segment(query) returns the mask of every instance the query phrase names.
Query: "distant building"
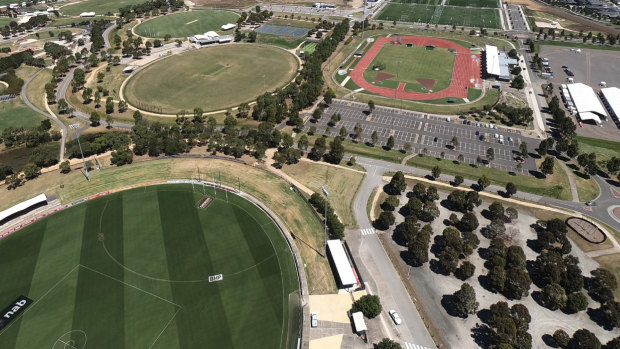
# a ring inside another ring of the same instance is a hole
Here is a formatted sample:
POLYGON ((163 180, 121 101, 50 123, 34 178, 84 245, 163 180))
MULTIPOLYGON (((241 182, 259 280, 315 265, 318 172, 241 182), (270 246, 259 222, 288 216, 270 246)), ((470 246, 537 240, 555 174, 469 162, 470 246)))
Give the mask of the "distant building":
POLYGON ((95 12, 84 12, 80 14, 80 17, 86 18, 87 17, 95 17, 95 12))
POLYGON ((511 77, 510 71, 514 66, 518 65, 518 60, 516 59, 509 58, 505 52, 499 52, 496 46, 486 45, 483 54, 483 76, 486 78, 494 78, 503 81, 510 81, 511 77))
POLYGON ((567 87, 579 117, 581 121, 592 121, 597 124, 601 124, 601 117, 607 119, 607 114, 604 108, 593 89, 589 86, 582 83, 574 83, 572 84, 568 84, 567 87))
POLYGON ((616 122, 620 122, 620 88, 616 87, 609 87, 607 88, 602 88, 600 92, 601 92, 601 98, 610 115, 616 119, 616 122))
POLYGON ((233 29, 237 27, 237 25, 230 23, 224 25, 223 26, 222 24, 221 29, 225 31, 233 29))
POLYGON ((221 36, 214 31, 210 31, 203 34, 198 34, 187 38, 192 43, 196 43, 202 45, 206 45, 216 43, 225 43, 233 41, 233 35, 225 35, 221 36))

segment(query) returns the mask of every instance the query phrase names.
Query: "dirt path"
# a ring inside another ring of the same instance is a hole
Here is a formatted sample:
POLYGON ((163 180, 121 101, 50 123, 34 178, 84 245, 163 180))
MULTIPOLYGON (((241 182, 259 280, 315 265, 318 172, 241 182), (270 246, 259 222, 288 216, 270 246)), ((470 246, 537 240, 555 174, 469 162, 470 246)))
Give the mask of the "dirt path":
POLYGON ((566 173, 569 181, 572 198, 573 203, 574 202, 579 202, 579 198, 576 184, 573 173, 572 172, 563 161, 557 161, 566 173))

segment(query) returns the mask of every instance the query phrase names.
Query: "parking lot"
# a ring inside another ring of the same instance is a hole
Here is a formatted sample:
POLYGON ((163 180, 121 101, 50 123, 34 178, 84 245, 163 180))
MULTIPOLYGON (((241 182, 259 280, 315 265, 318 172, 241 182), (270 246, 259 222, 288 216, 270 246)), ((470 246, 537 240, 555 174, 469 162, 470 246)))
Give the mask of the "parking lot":
POLYGON ((377 107, 370 116, 367 112, 368 108, 365 104, 339 100, 335 100, 317 123, 307 122, 304 128, 307 132, 314 125, 318 134, 325 134, 332 115, 338 112, 341 116, 341 120, 327 131, 328 136, 333 137, 338 135, 340 128, 344 126, 351 135, 357 122, 361 124, 363 132, 359 140, 366 143, 371 142, 371 136, 373 132, 377 132, 378 139, 377 146, 385 145, 389 135, 394 137, 396 149, 402 149, 407 142, 411 144, 413 153, 422 153, 425 148, 429 156, 440 157, 440 153, 444 151, 445 159, 456 160, 459 154, 463 155, 465 163, 475 164, 478 156, 486 160, 487 148, 493 148, 495 154, 490 166, 501 170, 526 173, 530 170, 536 170, 535 160, 530 157, 523 163, 521 171, 517 170, 516 156, 521 142, 526 142, 531 153, 538 145, 538 140, 530 139, 504 128, 493 129, 483 126, 476 126, 475 121, 468 124, 456 117, 438 116, 391 108, 377 107), (451 142, 453 137, 457 137, 459 145, 453 149, 451 142), (503 139, 503 144, 499 142, 500 134, 503 139))

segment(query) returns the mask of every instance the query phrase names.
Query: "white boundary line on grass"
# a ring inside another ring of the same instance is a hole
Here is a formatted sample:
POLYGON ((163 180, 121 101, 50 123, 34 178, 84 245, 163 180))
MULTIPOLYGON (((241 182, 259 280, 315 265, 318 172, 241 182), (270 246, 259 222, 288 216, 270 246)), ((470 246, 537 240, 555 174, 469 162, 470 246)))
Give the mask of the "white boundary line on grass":
POLYGON ((4 333, 6 333, 6 329, 10 328, 12 324, 13 324, 22 317, 30 310, 34 308, 35 305, 39 303, 54 289, 79 267, 79 264, 77 264, 57 282, 37 300, 34 300, 33 304, 27 308, 13 321, 5 328, 5 330, 0 332, 0 336, 4 333))
POLYGON ((155 339, 153 343, 149 346, 149 349, 151 349, 159 339, 160 337, 165 331, 172 321, 173 321, 177 314, 181 309, 182 308, 178 308, 177 310, 170 319, 162 330, 155 339))
POLYGON ((88 270, 96 273, 121 283, 126 286, 130 287, 147 294, 159 299, 181 309, 183 307, 182 306, 152 293, 142 289, 138 287, 127 283, 104 273, 91 268, 81 264, 78 264, 78 266, 82 267, 88 270))

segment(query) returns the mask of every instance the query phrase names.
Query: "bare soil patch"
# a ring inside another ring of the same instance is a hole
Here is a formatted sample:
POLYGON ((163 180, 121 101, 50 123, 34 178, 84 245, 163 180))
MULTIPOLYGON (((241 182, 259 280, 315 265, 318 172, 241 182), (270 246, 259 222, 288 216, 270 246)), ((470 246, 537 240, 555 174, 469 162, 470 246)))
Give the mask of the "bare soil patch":
POLYGON ((395 76, 394 75, 382 72, 378 72, 376 78, 375 76, 374 82, 380 82, 391 78, 395 76))
POLYGON ((592 243, 601 243, 605 241, 606 237, 602 230, 595 225, 591 222, 581 218, 573 217, 566 220, 567 225, 577 232, 582 238, 592 243))
POLYGON ((434 79, 422 78, 418 78, 417 81, 428 90, 430 91, 433 90, 434 84, 435 84, 435 80, 434 79))

